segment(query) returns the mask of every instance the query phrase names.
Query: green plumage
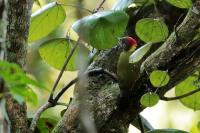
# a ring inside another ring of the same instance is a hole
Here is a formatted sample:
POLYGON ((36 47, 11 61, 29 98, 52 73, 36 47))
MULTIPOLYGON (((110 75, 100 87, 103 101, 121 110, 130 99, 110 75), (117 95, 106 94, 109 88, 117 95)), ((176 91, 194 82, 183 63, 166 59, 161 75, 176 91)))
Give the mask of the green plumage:
POLYGON ((136 68, 138 67, 133 64, 129 63, 129 59, 130 55, 135 51, 134 49, 130 51, 123 51, 120 55, 117 66, 117 72, 120 88, 123 92, 123 90, 127 92, 128 94, 129 92, 133 86, 132 86, 135 81, 135 77, 136 79, 138 72, 139 74, 139 72, 138 68, 136 72, 136 68))

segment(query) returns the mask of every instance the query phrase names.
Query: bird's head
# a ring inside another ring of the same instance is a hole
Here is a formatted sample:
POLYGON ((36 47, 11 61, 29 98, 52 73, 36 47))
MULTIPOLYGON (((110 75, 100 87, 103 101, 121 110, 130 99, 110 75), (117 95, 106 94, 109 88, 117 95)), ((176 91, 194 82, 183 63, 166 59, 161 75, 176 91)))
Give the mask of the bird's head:
POLYGON ((121 40, 124 45, 125 43, 125 47, 124 50, 126 51, 130 51, 130 52, 135 50, 137 46, 137 42, 134 38, 127 36, 126 37, 122 37, 121 40))

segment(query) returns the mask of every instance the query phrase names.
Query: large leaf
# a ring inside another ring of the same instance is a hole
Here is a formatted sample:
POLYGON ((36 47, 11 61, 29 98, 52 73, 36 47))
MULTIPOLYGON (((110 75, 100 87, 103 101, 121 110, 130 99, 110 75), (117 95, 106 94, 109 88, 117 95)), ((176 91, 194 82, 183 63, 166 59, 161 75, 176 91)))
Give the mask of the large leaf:
POLYGON ((114 10, 125 10, 130 7, 134 7, 145 6, 155 3, 155 1, 153 0, 117 0, 117 1, 112 8, 114 10))
POLYGON ((155 130, 154 130, 146 132, 147 133, 188 133, 188 132, 176 129, 157 129, 155 130))
POLYGON ((135 0, 118 0, 114 5, 112 9, 115 10, 123 10, 127 8, 128 8, 128 6, 132 4, 135 0))
POLYGON ((31 19, 29 34, 29 36, 28 41, 31 42, 36 41, 42 38, 47 36, 50 33, 60 26, 64 21, 66 17, 65 11, 64 10, 62 6, 57 4, 58 3, 55 2, 48 4, 37 11, 36 12, 32 14, 31 19))
MULTIPOLYGON (((53 39, 48 41, 44 43, 40 46, 39 51, 40 55, 44 61, 55 68, 60 70, 62 67, 65 61, 72 49, 76 42, 72 40, 68 40, 64 38, 56 38, 58 39, 53 39)), ((88 61, 89 51, 88 49, 80 44, 77 48, 75 52, 70 60, 69 64, 68 62, 67 70, 74 71, 72 70, 77 70, 83 67, 87 64, 88 61)))
POLYGON ((129 17, 128 16, 125 12, 121 11, 102 11, 104 12, 99 12, 89 16, 85 17, 82 19, 75 22, 72 27, 84 41, 96 48, 99 49, 107 49, 112 47, 117 44, 118 40, 117 38, 123 36, 124 32, 128 22, 129 17))
MULTIPOLYGON (((153 126, 148 122, 148 120, 141 115, 140 114, 140 118, 143 124, 144 129, 145 133, 147 131, 154 130, 153 126)), ((131 124, 137 128, 138 129, 140 129, 140 126, 138 122, 138 119, 134 119, 134 120, 131 124)))
POLYGON ((146 107, 151 107, 157 104, 159 100, 159 96, 155 93, 152 93, 150 92, 145 94, 141 97, 140 102, 141 104, 146 107))
POLYGON ((151 83, 154 87, 160 87, 164 86, 169 83, 170 78, 167 72, 158 70, 153 71, 150 75, 150 79, 151 83))
POLYGON ((152 45, 152 43, 149 43, 141 47, 134 52, 133 52, 129 58, 129 63, 136 63, 142 59, 148 52, 150 49, 152 45))
POLYGON ((192 0, 166 0, 166 1, 175 6, 181 8, 188 8, 192 7, 192 0))
POLYGON ((140 38, 142 40, 146 42, 160 42, 165 40, 168 36, 168 31, 169 33, 167 25, 164 23, 162 19, 145 18, 140 20, 136 23, 136 30, 135 28, 136 33, 140 38))
MULTIPOLYGON (((176 96, 179 96, 187 93, 199 88, 199 85, 196 84, 196 82, 200 82, 199 81, 197 76, 191 76, 189 77, 185 80, 176 86, 175 90, 176 96)), ((180 99, 181 103, 187 107, 192 109, 195 110, 200 110, 200 99, 199 101, 200 96, 200 92, 198 92, 196 93, 191 95, 184 98, 180 99)))

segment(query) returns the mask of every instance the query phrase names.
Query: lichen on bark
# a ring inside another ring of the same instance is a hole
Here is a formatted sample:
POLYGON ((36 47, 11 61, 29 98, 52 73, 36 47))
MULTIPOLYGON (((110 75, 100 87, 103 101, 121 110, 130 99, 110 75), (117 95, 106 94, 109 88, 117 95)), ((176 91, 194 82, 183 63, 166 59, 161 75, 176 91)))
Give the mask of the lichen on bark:
MULTIPOLYGON (((7 8, 7 25, 6 40, 5 38, 6 43, 5 60, 9 61, 10 62, 16 63, 22 67, 23 68, 25 68, 26 61, 27 47, 27 42, 29 29, 29 25, 31 13, 32 5, 32 0, 8 0, 6 4, 7 8)), ((15 133, 16 132, 24 133, 28 133, 28 124, 26 110, 26 105, 25 103, 21 104, 15 101, 13 97, 9 94, 7 94, 6 97, 6 110, 10 121, 11 127, 11 132, 15 133)))

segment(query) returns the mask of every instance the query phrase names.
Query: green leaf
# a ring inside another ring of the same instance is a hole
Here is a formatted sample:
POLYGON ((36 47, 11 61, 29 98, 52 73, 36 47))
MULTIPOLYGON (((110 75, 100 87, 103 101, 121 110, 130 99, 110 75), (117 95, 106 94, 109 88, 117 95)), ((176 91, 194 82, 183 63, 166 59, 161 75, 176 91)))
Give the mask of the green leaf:
POLYGON ((198 130, 200 131, 200 120, 197 125, 198 130))
POLYGON ((167 72, 158 70, 153 71, 150 75, 150 79, 151 83, 154 87, 162 87, 168 84, 168 83, 170 79, 170 77, 167 72))
POLYGON ((155 1, 153 0, 117 0, 117 1, 112 8, 112 10, 125 10, 133 5, 135 6, 133 7, 145 6, 155 3, 155 1))
POLYGON ((142 59, 148 52, 150 49, 152 45, 152 43, 149 43, 141 47, 134 52, 133 52, 129 58, 129 63, 136 63, 142 59))
POLYGON ((62 118, 67 109, 63 109, 60 113, 60 115, 62 118))
POLYGON ((176 129, 157 129, 155 130, 154 130, 146 132, 147 133, 188 133, 188 132, 176 129))
POLYGON ((44 85, 43 85, 37 81, 31 78, 26 74, 24 72, 17 64, 11 63, 4 61, 0 61, 0 73, 1 77, 5 80, 7 85, 13 87, 11 86, 18 85, 23 85, 21 84, 26 85, 24 84, 29 85, 27 84, 32 85, 33 85, 40 88, 45 88, 44 85))
POLYGON ((159 96, 157 94, 149 92, 149 93, 144 94, 141 98, 140 101, 141 104, 146 107, 151 107, 157 104, 159 100, 159 96))
POLYGON ((17 64, 11 63, 4 61, 0 61, 0 74, 1 76, 4 80, 6 84, 6 85, 9 89, 14 98, 20 103, 22 103, 25 101, 29 102, 30 103, 34 106, 37 106, 37 96, 34 91, 30 88, 29 89, 29 85, 34 85, 34 86, 43 88, 43 86, 37 81, 32 79, 24 73, 24 72, 17 64))
POLYGON ((2 93, 0 93, 0 99, 4 97, 4 94, 2 93))
POLYGON ((188 8, 192 7, 192 0, 166 0, 166 1, 175 6, 181 8, 188 8))
POLYGON ((91 45, 95 48, 100 49, 107 49, 112 47, 117 44, 118 40, 118 39, 116 38, 124 36, 123 35, 128 22, 129 17, 128 16, 125 12, 121 11, 102 11, 104 12, 99 12, 89 16, 85 17, 82 19, 75 22, 72 27, 77 34, 86 42, 91 45))
POLYGON ((40 118, 37 124, 37 127, 41 133, 50 133, 53 129, 56 124, 57 124, 57 120, 56 120, 49 118, 40 118))
POLYGON ((20 104, 24 102, 25 101, 36 107, 38 104, 38 99, 36 93, 30 88, 28 88, 24 85, 17 85, 19 86, 15 86, 11 88, 10 87, 10 91, 13 96, 20 104))
POLYGON ((114 10, 123 10, 127 8, 128 8, 128 6, 132 4, 134 1, 135 0, 118 0, 114 5, 112 8, 114 10))
MULTIPOLYGON (((72 49, 76 42, 72 40, 68 40, 64 38, 56 38, 58 39, 53 39, 48 41, 44 43, 40 46, 39 51, 41 58, 48 64, 59 70, 61 69, 65 61, 72 49)), ((75 52, 69 62, 67 68, 67 70, 72 71, 77 70, 85 66, 88 62, 89 51, 87 48, 80 44, 77 48, 75 52)))
POLYGON ((149 18, 145 18, 140 20, 136 23, 136 30, 135 28, 136 33, 140 38, 142 40, 145 42, 159 42, 163 41, 168 37, 168 33, 169 33, 167 25, 164 23, 162 19, 155 19, 149 18))
MULTIPOLYGON (((144 131, 146 132, 147 131, 154 130, 153 126, 148 122, 148 120, 141 115, 140 116, 140 117, 144 127, 144 131)), ((137 128, 138 129, 140 129, 140 126, 138 122, 138 119, 134 119, 134 120, 131 124, 137 128)))
MULTIPOLYGON (((195 82, 199 81, 197 76, 191 76, 189 77, 175 87, 175 92, 176 96, 179 96, 187 93, 192 91, 196 89, 198 89, 199 86, 196 85, 195 82)), ((181 99, 180 100, 183 105, 194 110, 200 110, 200 99, 199 101, 200 96, 200 92, 198 92, 196 93, 181 99)))
POLYGON ((40 9, 34 13, 32 14, 31 19, 29 34, 29 36, 28 41, 31 42, 36 41, 40 39, 45 37, 57 28, 63 23, 66 17, 65 11, 61 5, 59 5, 55 2, 51 3, 50 3, 40 9))

